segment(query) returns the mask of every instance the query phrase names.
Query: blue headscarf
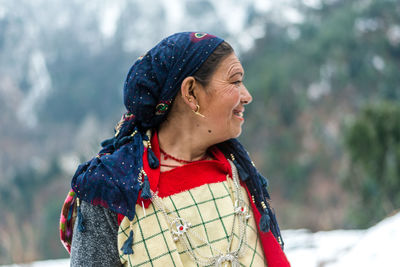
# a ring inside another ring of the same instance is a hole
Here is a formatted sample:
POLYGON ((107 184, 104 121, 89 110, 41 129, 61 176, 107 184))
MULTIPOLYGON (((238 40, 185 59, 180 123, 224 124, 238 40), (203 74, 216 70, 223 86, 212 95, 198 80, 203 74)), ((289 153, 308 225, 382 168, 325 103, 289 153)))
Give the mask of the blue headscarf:
MULTIPOLYGON (((224 41, 218 37, 205 33, 183 32, 168 36, 135 62, 129 71, 124 86, 124 101, 127 111, 117 126, 115 136, 102 142, 102 148, 97 157, 79 166, 72 180, 72 187, 78 198, 95 205, 100 205, 113 211, 124 215, 133 220, 135 213, 135 208, 140 189, 142 198, 150 198, 148 179, 143 171, 143 164, 142 159, 144 150, 143 141, 148 141, 147 130, 157 128, 166 118, 172 102, 180 88, 181 83, 186 77, 194 75, 212 52, 224 41)), ((241 178, 246 184, 255 202, 256 206, 262 215, 260 222, 261 231, 271 231, 282 245, 279 228, 274 214, 268 202, 267 181, 257 170, 242 145, 235 138, 217 145, 221 151, 234 162, 241 178)), ((153 152, 148 147, 148 160, 151 168, 157 168, 159 163, 153 152)))

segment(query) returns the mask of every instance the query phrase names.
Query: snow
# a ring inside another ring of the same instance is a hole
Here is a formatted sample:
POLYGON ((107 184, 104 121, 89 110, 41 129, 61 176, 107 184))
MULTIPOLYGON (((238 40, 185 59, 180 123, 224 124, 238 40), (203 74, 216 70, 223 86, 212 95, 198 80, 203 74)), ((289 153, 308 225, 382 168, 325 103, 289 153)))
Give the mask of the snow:
POLYGON ((5 265, 2 267, 68 267, 70 266, 70 262, 69 259, 60 259, 58 260, 51 260, 32 262, 34 263, 21 264, 5 265))
POLYGON ((358 243, 347 252, 339 256, 339 260, 332 264, 326 266, 329 267, 339 267, 362 266, 366 267, 371 266, 383 266, 387 267, 396 266, 396 267, 400 266, 399 241, 400 243, 400 213, 395 215, 384 220, 383 221, 367 230, 358 243))
POLYGON ((375 266, 396 267, 400 266, 400 256, 398 252, 398 243, 400 240, 400 213, 388 218, 387 218, 376 225, 366 230, 338 230, 323 232, 311 233, 307 230, 286 230, 282 233, 286 246, 285 252, 290 262, 292 267, 352 267, 357 266, 370 267, 375 266))
POLYGON ((22 121, 26 122, 26 126, 33 127, 37 124, 36 110, 39 105, 46 98, 49 93, 51 89, 51 78, 47 67, 45 57, 41 50, 37 50, 32 52, 29 71, 28 76, 31 87, 31 89, 23 100, 21 105, 18 111, 18 118, 22 121))
POLYGON ((324 264, 335 261, 340 254, 348 250, 358 242, 366 231, 364 230, 344 230, 324 231, 313 233, 305 229, 301 229, 299 230, 285 230, 282 234, 286 245, 285 252, 293 267, 308 266, 306 267, 319 266, 326 266, 324 264))

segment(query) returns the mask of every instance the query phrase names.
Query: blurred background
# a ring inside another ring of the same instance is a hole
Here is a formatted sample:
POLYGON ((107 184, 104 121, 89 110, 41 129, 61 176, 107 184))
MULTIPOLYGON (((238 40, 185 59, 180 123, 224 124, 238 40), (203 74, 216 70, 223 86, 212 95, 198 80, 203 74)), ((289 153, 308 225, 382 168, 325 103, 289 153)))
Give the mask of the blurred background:
POLYGON ((400 2, 396 0, 293 0, 278 1, 258 0, 117 0, 101 1, 69 0, 0 0, 0 264, 6 264, 69 257, 59 241, 58 221, 61 207, 78 164, 91 158, 99 151, 101 141, 113 135, 113 129, 123 113, 122 88, 126 73, 135 60, 163 38, 177 31, 205 31, 222 37, 233 45, 246 71, 245 82, 254 99, 246 111, 246 121, 241 139, 260 170, 269 179, 271 196, 282 229, 307 229, 312 232, 339 229, 366 229, 400 210, 400 2))

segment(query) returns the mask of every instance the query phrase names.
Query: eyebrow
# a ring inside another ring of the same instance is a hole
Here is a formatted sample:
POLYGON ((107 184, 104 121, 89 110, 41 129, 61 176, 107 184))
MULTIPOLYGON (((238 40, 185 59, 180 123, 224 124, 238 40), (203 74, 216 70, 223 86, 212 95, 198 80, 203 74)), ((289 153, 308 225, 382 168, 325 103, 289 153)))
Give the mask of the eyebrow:
POLYGON ((239 74, 242 76, 245 75, 241 72, 240 71, 236 72, 234 74, 230 75, 229 79, 230 78, 231 78, 236 75, 239 74))

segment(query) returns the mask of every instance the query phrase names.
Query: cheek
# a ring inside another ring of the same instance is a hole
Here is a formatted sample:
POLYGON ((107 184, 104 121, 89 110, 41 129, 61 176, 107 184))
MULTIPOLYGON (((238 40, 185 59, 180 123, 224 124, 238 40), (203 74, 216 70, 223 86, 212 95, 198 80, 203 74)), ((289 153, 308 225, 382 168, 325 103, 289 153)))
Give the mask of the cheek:
POLYGON ((222 88, 220 87, 218 92, 210 96, 207 100, 211 117, 213 117, 213 121, 218 124, 226 125, 227 120, 229 124, 229 121, 233 115, 233 110, 239 105, 240 101, 240 94, 238 88, 231 85, 229 85, 222 88))
POLYGON ((220 121, 225 120, 225 124, 230 124, 233 117, 233 110, 239 105, 240 101, 240 96, 238 92, 233 90, 228 94, 227 94, 223 97, 220 98, 221 100, 219 104, 219 114, 222 115, 219 119, 220 121))
POLYGON ((233 110, 239 105, 240 101, 240 94, 236 87, 234 89, 229 92, 230 93, 226 95, 225 101, 225 105, 227 109, 228 110, 229 110, 231 114, 233 110))

